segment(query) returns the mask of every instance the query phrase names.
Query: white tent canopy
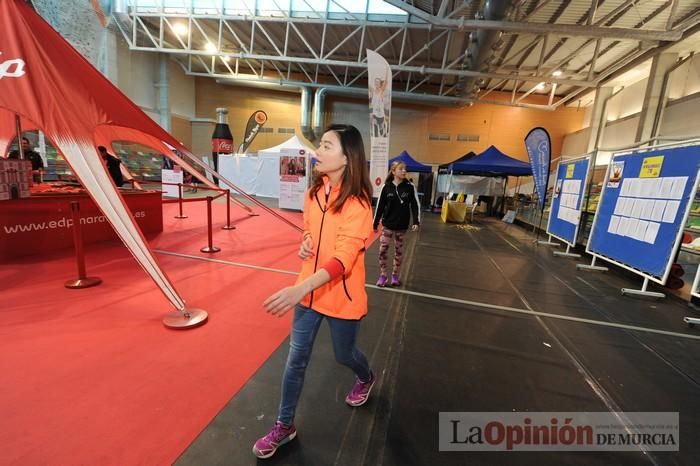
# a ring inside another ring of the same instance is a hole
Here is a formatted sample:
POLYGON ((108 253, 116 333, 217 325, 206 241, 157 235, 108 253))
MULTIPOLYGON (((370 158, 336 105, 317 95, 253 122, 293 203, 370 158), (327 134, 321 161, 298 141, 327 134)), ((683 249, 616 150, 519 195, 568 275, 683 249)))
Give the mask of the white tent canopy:
POLYGON ((295 135, 277 146, 261 150, 256 155, 238 154, 227 156, 219 156, 219 172, 228 179, 248 193, 264 197, 279 198, 279 187, 280 153, 287 149, 305 150, 309 153, 314 153, 313 149, 295 135))

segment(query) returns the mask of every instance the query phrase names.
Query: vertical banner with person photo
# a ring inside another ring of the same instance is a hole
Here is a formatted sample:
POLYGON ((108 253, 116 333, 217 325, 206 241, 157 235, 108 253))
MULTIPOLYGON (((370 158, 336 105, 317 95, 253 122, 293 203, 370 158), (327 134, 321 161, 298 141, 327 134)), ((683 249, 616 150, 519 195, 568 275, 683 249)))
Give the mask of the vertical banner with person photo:
POLYGON ((538 127, 530 131, 525 139, 525 143, 533 173, 534 182, 538 196, 538 203, 540 211, 544 210, 549 179, 551 155, 551 147, 550 136, 544 128, 538 127))
POLYGON ((280 187, 279 208, 298 210, 303 210, 304 200, 304 195, 308 187, 308 179, 307 175, 308 171, 309 155, 307 151, 303 149, 282 149, 280 153, 280 187))
POLYGON ((373 197, 379 197, 388 169, 388 159, 390 132, 392 78, 390 66, 383 57, 368 48, 367 52, 368 72, 368 82, 370 125, 370 177, 373 187, 373 197))

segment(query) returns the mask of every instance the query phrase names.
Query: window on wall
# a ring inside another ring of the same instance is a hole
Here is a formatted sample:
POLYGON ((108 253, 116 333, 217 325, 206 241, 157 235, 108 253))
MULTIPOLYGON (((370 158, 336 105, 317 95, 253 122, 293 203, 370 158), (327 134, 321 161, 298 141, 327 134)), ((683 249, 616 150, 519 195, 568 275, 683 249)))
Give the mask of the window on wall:
POLYGON ((430 133, 429 136, 429 140, 434 141, 450 141, 450 134, 448 133, 430 133))
POLYGON ((264 127, 259 129, 258 133, 273 133, 274 131, 274 129, 272 128, 268 128, 264 127))
POLYGON ((278 133, 285 134, 295 134, 295 129, 293 128, 278 128, 278 133))
POLYGON ((480 136, 478 135, 462 134, 458 134, 457 137, 457 141, 473 142, 477 142, 480 140, 480 136))

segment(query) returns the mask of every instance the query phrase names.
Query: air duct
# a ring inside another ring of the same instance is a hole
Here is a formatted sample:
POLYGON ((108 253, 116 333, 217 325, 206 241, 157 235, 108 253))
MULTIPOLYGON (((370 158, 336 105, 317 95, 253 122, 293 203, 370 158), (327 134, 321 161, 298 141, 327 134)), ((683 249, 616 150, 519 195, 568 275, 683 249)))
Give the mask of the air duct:
POLYGON ((320 141, 324 130, 323 111, 325 104, 325 96, 327 92, 327 88, 318 88, 315 92, 314 98, 313 121, 313 132, 314 138, 309 140, 315 143, 320 141))
POLYGON ((300 125, 303 136, 310 141, 314 141, 314 133, 311 126, 311 90, 307 87, 301 87, 301 114, 300 125))
MULTIPOLYGON (((502 46, 502 31, 487 29, 479 29, 478 31, 474 31, 469 34, 469 46, 465 52, 467 68, 473 71, 477 72, 486 70, 493 61, 494 50, 496 50, 502 46)), ((486 0, 483 9, 477 12, 475 16, 476 20, 497 21, 501 21, 510 14, 515 2, 514 0, 486 0)), ((473 89, 476 81, 474 78, 461 78, 457 88, 459 92, 466 89, 468 93, 467 97, 474 97, 474 93, 473 89)))

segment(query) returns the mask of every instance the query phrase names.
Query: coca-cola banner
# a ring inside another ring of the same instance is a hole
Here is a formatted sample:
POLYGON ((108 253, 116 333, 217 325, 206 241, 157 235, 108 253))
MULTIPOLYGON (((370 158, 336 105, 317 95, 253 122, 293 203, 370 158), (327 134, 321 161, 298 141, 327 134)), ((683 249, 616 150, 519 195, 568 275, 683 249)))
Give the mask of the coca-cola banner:
POLYGON ((258 133, 258 132, 267 121, 267 115, 263 110, 258 110, 251 115, 247 123, 244 135, 245 135, 243 141, 239 147, 237 153, 244 153, 250 145, 258 133))

